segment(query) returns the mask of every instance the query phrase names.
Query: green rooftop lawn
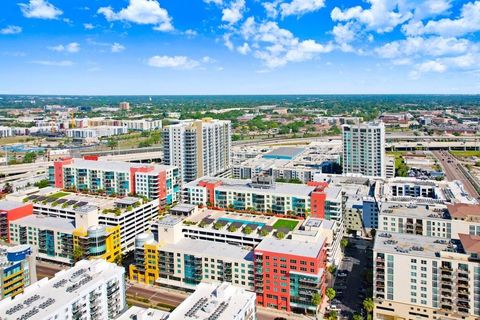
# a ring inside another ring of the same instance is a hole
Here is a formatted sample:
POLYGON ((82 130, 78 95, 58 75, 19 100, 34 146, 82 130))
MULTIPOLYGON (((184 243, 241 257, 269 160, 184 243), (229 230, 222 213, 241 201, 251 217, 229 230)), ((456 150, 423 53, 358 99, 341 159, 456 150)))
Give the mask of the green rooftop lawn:
POLYGON ((291 230, 292 230, 296 227, 299 222, 300 221, 294 220, 292 220, 280 219, 276 221, 273 226, 274 229, 283 228, 287 228, 291 230))
POLYGON ((65 192, 58 192, 54 194, 53 194, 47 197, 52 198, 58 199, 61 198, 70 194, 71 193, 65 192))
POLYGON ((455 156, 462 157, 480 157, 480 151, 460 151, 454 150, 456 151, 450 151, 451 154, 455 156))

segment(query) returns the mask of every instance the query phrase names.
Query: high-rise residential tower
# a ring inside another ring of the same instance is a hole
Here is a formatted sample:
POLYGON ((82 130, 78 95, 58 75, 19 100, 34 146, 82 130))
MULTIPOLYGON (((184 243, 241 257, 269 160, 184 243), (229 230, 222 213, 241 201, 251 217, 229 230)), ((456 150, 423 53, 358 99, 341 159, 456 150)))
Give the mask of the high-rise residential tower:
POLYGON ((386 177, 385 136, 385 127, 383 123, 377 122, 371 122, 367 123, 362 123, 351 125, 342 125, 343 151, 342 161, 344 174, 357 174, 372 177, 386 177))
POLYGON ((178 167, 183 182, 189 182, 203 176, 218 176, 229 171, 231 164, 231 121, 215 120, 208 118, 200 120, 189 120, 171 125, 163 129, 164 153, 164 163, 170 165, 174 165, 178 167))

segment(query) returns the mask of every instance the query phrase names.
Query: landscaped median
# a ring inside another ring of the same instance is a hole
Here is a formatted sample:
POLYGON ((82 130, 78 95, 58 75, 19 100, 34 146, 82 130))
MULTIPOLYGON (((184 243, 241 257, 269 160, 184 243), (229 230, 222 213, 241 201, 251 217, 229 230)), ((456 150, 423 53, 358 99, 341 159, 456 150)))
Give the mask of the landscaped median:
POLYGON ((162 303, 151 303, 149 299, 144 297, 127 294, 126 297, 127 304, 132 307, 132 305, 146 308, 153 308, 171 312, 171 311, 175 309, 177 307, 168 304, 162 303))

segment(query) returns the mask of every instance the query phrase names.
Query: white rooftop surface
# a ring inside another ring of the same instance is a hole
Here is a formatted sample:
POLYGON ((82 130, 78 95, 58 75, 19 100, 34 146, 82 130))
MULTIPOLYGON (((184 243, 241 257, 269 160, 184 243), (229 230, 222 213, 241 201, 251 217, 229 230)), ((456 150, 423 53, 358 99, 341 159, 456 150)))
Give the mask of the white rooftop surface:
POLYGON ((243 259, 249 261, 253 259, 251 250, 245 249, 238 246, 225 243, 212 242, 212 241, 196 239, 184 238, 175 243, 170 243, 161 247, 161 251, 177 251, 196 254, 203 256, 214 257, 218 259, 226 259, 226 258, 239 260, 243 259))
POLYGON ((0 210, 7 210, 5 211, 11 210, 16 208, 25 206, 27 204, 25 204, 21 202, 9 200, 4 200, 0 201, 0 210))
POLYGON ((385 232, 378 232, 374 244, 374 251, 382 253, 390 253, 408 255, 429 258, 434 258, 439 256, 438 253, 448 251, 453 252, 458 251, 456 247, 451 245, 450 241, 442 238, 430 237, 426 236, 401 233, 385 232))
POLYGON ((446 206, 439 204, 435 205, 429 204, 430 205, 407 203, 385 202, 381 204, 380 215, 387 216, 396 216, 410 218, 415 218, 422 219, 426 218, 435 219, 451 219, 446 212, 446 206))
POLYGON ((321 250, 325 241, 325 237, 321 237, 318 241, 313 242, 301 241, 289 239, 282 239, 282 240, 271 237, 262 240, 257 246, 255 250, 286 254, 316 258, 321 250))
MULTIPOLYGON (((140 168, 149 166, 153 166, 150 164, 133 163, 121 161, 114 161, 96 160, 98 161, 91 160, 87 160, 79 158, 75 158, 72 164, 63 165, 66 168, 83 168, 92 170, 111 171, 115 171, 130 172, 130 168, 140 168)), ((157 170, 167 168, 167 166, 154 165, 157 170)))
POLYGON ((42 215, 29 215, 31 216, 24 217, 11 222, 13 224, 25 226, 30 226, 41 229, 50 229, 66 233, 72 233, 75 229, 75 221, 62 218, 44 216, 42 215))
POLYGON ((224 283, 217 285, 214 284, 200 283, 194 293, 192 294, 170 314, 169 320, 205 320, 210 319, 227 320, 241 319, 242 317, 238 314, 242 311, 255 300, 255 293, 247 291, 241 288, 236 287, 228 283, 224 283), (211 317, 217 311, 219 317, 211 317), (225 307, 221 307, 222 302, 225 307))
POLYGON ((116 319, 119 320, 162 320, 167 319, 170 314, 169 312, 164 311, 156 309, 150 308, 147 309, 136 306, 132 306, 124 313, 116 319))
POLYGON ((114 264, 99 259, 90 261, 84 260, 80 261, 72 268, 60 271, 51 279, 45 278, 27 287, 24 292, 13 299, 9 298, 0 301, 0 319, 7 320, 19 319, 23 315, 37 308, 38 312, 28 318, 30 320, 48 319, 60 309, 74 301, 88 292, 109 280, 114 272, 121 268, 114 264), (66 290, 74 284, 78 284, 81 280, 86 281, 86 283, 69 292, 66 290), (7 314, 8 310, 19 305, 23 307, 12 314, 7 314), (42 308, 39 306, 49 300, 54 299, 46 306, 42 308), (39 298, 29 303, 27 301, 38 294, 39 298), (75 271, 77 273, 74 277, 75 271))

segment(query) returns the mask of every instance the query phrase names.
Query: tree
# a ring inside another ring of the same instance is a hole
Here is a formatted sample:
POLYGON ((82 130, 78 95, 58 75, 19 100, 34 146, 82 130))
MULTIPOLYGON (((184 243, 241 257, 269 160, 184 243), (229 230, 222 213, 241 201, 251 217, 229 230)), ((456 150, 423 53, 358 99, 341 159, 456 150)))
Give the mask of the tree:
POLYGON ((237 227, 233 225, 231 225, 228 227, 228 231, 231 232, 236 232, 237 231, 237 227))
POLYGON ((336 295, 336 293, 334 289, 330 287, 328 288, 327 288, 325 293, 327 297, 330 301, 334 299, 336 295))
POLYGON ((5 184, 2 191, 4 193, 12 193, 13 191, 13 186, 8 182, 6 183, 5 184))
POLYGON ((221 230, 219 229, 223 228, 223 224, 222 224, 218 222, 216 222, 213 226, 214 229, 217 230, 221 230))
POLYGON ((262 229, 260 232, 260 235, 262 236, 266 236, 270 233, 266 230, 262 229))
POLYGON ((279 231, 276 233, 276 237, 279 239, 283 239, 285 236, 285 234, 283 232, 279 231))
POLYGON ((23 162, 24 163, 31 163, 35 162, 36 158, 37 158, 37 154, 34 152, 28 152, 24 155, 23 162))
POLYGON ((326 317, 327 320, 336 320, 338 319, 338 315, 337 311, 330 311, 326 317))
POLYGON ((34 186, 40 188, 44 188, 49 186, 50 185, 50 181, 48 179, 45 179, 38 181, 34 183, 34 186))
POLYGON ((332 264, 333 265, 331 265, 327 267, 327 271, 331 274, 333 274, 336 270, 336 266, 332 264))
POLYGON ((252 231, 253 231, 251 227, 247 226, 243 229, 243 232, 248 235, 252 233, 252 231))
POLYGON ((349 243, 348 239, 344 238, 342 239, 340 244, 342 249, 345 249, 349 244, 349 243))
POLYGON ((354 314, 352 318, 352 320, 364 320, 363 316, 362 316, 359 314, 354 314))
POLYGON ((83 258, 85 253, 82 247, 81 247, 77 245, 77 246, 74 247, 73 252, 73 256, 74 262, 77 262, 83 258))
POLYGON ((107 144, 108 147, 112 150, 116 148, 117 146, 118 148, 118 141, 114 139, 108 139, 107 144))
POLYGON ((363 306, 365 310, 369 314, 373 312, 374 306, 374 302, 372 298, 366 298, 363 302, 363 306))
POLYGON ((316 293, 313 293, 311 300, 311 302, 313 305, 318 306, 321 302, 321 296, 318 292, 314 292, 316 293))

